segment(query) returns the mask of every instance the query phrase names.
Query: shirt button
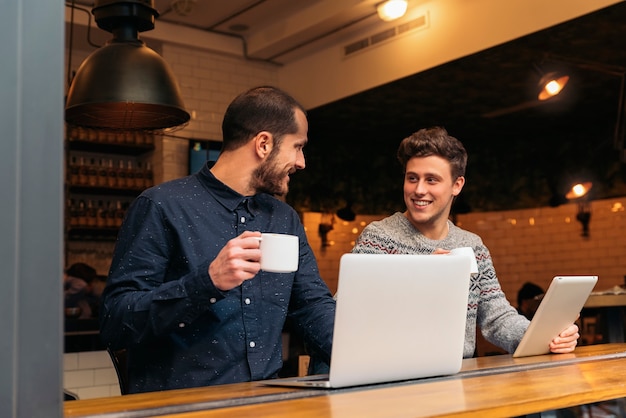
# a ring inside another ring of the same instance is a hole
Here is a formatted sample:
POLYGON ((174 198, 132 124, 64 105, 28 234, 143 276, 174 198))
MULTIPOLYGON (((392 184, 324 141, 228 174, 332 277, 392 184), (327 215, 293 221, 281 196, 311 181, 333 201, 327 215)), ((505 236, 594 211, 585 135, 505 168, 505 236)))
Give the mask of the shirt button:
POLYGON ((246 219, 246 218, 242 216, 240 219, 240 223, 243 223, 241 224, 245 223, 246 219))
POLYGON ((182 322, 178 324, 179 328, 184 328, 186 324, 182 322))
POLYGON ((248 305, 251 303, 251 300, 248 298, 247 297, 244 301, 245 304, 248 305))
POLYGON ((211 304, 216 303, 216 298, 210 298, 210 300, 209 300, 211 304))
POLYGON ((252 340, 249 344, 250 347, 253 348, 256 346, 255 342, 253 341, 252 340))

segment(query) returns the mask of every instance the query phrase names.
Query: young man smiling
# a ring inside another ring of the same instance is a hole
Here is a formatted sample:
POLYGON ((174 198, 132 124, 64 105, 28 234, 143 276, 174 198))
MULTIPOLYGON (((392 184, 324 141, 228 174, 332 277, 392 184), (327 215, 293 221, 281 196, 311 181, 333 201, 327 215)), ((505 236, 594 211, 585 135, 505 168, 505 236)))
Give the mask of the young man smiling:
MULTIPOLYGON (((471 277, 465 336, 464 357, 472 357, 475 353, 477 325, 488 341, 512 353, 519 343, 529 323, 528 319, 521 315, 510 305, 500 287, 489 251, 479 236, 456 226, 448 219, 454 199, 461 191, 465 183, 465 172, 467 161, 467 153, 460 141, 449 135, 444 128, 435 127, 420 130, 406 138, 400 144, 397 155, 404 171, 404 185, 403 189, 406 212, 396 213, 380 221, 373 222, 366 227, 357 240, 352 252, 359 253, 421 254, 446 253, 455 248, 472 247, 476 256, 479 274, 471 277)), ((554 353, 565 353, 573 351, 579 338, 578 327, 572 324, 550 343, 550 350, 554 353)))
POLYGON ((103 306, 100 318, 102 340, 112 349, 126 348, 128 356, 129 393, 144 392, 275 378, 282 366, 282 329, 288 315, 312 353, 329 362, 336 302, 321 277, 302 224, 295 210, 275 197, 287 194, 290 175, 305 167, 303 149, 307 141, 308 125, 305 110, 291 97, 275 87, 258 87, 241 94, 229 106, 223 119, 223 146, 217 162, 212 166, 207 163, 198 173, 156 186, 143 192, 129 208, 117 242, 103 299, 103 306), (299 268, 294 273, 272 273, 260 270, 260 232, 284 233, 299 236, 299 268))

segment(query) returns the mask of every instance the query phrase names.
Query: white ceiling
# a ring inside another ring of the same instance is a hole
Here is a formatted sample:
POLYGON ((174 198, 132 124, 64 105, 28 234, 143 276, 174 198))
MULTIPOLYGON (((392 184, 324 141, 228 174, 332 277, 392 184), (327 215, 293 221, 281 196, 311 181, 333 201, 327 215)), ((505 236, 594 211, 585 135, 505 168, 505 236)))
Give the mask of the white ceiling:
MULTIPOLYGON (((259 59, 284 64, 331 44, 337 44, 355 33, 385 24, 377 17, 376 6, 381 0, 187 0, 154 0, 153 4, 159 15, 156 21, 156 27, 161 22, 197 29, 211 33, 225 34, 242 41, 248 58, 259 59)), ((108 1, 74 0, 75 4, 89 10, 97 3, 101 5, 108 1)), ((151 4, 150 0, 134 0, 129 3, 151 4)), ((419 0, 410 0, 410 4, 419 0)))
POLYGON ((337 41, 337 37, 346 36, 352 31, 380 22, 376 15, 376 4, 379 0, 242 0, 156 0, 155 5, 160 14, 159 20, 173 23, 177 23, 203 30, 229 34, 245 39, 248 57, 284 63, 290 59, 312 51, 316 47, 320 47, 331 40, 337 41), (184 16, 177 12, 183 5, 189 5, 190 12, 184 16))

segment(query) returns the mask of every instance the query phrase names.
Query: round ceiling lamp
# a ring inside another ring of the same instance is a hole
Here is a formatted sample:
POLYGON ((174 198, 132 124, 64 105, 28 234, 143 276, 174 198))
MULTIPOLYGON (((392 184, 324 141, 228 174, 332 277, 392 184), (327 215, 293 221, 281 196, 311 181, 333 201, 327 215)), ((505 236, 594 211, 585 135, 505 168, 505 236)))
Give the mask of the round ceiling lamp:
POLYGON ((388 0, 377 5, 377 11, 379 18, 385 21, 391 21, 399 18, 403 16, 406 12, 408 3, 407 4, 407 0, 388 0))
POLYGON ((173 73, 163 58, 138 38, 138 32, 154 29, 155 19, 158 15, 151 0, 134 0, 121 1, 101 0, 95 2, 92 12, 99 27, 113 34, 113 39, 90 55, 80 66, 69 88, 66 104, 65 119, 68 124, 98 129, 147 130, 161 130, 182 125, 189 121, 190 115, 185 109, 181 95, 173 73))

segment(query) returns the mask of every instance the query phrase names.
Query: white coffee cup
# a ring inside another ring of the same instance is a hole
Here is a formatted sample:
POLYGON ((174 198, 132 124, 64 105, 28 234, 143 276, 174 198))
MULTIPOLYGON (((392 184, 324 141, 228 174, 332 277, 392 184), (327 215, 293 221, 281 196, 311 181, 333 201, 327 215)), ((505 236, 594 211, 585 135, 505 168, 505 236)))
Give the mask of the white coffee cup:
POLYGON ((261 269, 268 272, 273 272, 282 273, 293 272, 298 269, 299 253, 299 241, 297 236, 277 233, 262 233, 260 238, 261 260, 261 269))
POLYGON ((471 263, 470 274, 478 274, 478 270, 476 257, 472 247, 459 247, 461 248, 456 248, 452 250, 451 250, 450 254, 454 255, 458 255, 469 256, 471 260, 471 263))

